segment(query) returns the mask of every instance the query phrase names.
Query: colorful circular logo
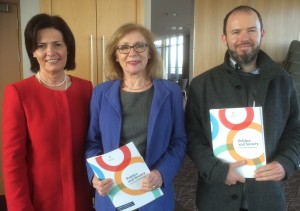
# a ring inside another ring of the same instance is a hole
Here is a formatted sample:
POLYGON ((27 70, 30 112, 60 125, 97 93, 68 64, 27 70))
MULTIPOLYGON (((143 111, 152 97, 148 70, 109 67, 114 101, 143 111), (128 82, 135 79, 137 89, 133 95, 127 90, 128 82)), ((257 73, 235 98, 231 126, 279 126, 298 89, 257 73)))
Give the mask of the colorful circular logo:
POLYGON ((226 109, 220 109, 219 112, 219 117, 222 124, 229 129, 234 130, 241 130, 248 127, 252 122, 254 118, 254 112, 252 108, 247 108, 249 109, 245 109, 246 113, 246 117, 244 121, 240 123, 234 123, 230 122, 226 116, 226 109))

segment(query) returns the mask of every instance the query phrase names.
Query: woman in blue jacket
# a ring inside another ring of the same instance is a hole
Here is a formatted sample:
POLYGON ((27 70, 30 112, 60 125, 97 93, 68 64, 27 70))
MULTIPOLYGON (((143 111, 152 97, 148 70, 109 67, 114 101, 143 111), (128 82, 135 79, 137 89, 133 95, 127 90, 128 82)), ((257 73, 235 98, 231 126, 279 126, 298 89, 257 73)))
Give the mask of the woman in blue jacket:
MULTIPOLYGON (((141 189, 148 191, 160 187, 164 195, 140 208, 139 211, 153 211, 161 210, 174 211, 175 198, 172 183, 182 164, 186 149, 186 136, 184 126, 183 100, 180 87, 173 82, 165 80, 159 78, 161 67, 160 59, 151 34, 146 28, 136 24, 125 24, 116 31, 106 49, 106 75, 109 80, 95 87, 92 97, 90 110, 91 114, 87 142, 86 158, 88 158, 106 153, 118 148, 130 142, 134 143, 151 171, 141 182, 141 189)), ((99 180, 92 171, 88 166, 88 173, 90 181, 95 189, 95 210, 115 211, 116 209, 107 195, 113 185, 113 181, 109 179, 99 180)))

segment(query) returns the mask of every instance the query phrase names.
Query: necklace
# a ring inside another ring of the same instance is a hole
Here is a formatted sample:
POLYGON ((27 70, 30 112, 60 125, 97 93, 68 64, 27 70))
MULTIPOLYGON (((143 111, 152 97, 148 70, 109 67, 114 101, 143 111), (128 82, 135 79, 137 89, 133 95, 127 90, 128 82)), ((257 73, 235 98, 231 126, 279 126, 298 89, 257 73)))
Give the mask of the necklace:
POLYGON ((40 81, 44 84, 51 87, 58 87, 65 83, 67 78, 66 74, 63 76, 65 76, 63 81, 61 83, 57 84, 50 84, 45 81, 40 75, 40 72, 37 72, 37 77, 39 80, 40 81))
POLYGON ((125 82, 123 82, 123 87, 125 87, 130 90, 135 91, 147 88, 151 86, 152 84, 151 80, 149 84, 144 86, 140 88, 131 88, 127 86, 125 82))

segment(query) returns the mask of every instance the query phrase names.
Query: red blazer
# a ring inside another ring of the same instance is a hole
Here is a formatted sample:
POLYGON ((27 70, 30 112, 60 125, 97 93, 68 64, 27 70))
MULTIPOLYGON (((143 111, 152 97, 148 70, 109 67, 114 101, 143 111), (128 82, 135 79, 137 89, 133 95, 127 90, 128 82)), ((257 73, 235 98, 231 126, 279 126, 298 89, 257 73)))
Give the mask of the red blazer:
POLYGON ((92 202, 89 185, 86 172, 84 154, 84 147, 89 118, 89 106, 92 89, 92 84, 88 81, 70 76, 73 84, 65 91, 57 91, 49 89, 40 84, 34 76, 19 82, 6 86, 4 94, 3 115, 3 135, 2 139, 3 151, 3 168, 5 192, 8 207, 8 211, 86 211, 92 209, 92 202))

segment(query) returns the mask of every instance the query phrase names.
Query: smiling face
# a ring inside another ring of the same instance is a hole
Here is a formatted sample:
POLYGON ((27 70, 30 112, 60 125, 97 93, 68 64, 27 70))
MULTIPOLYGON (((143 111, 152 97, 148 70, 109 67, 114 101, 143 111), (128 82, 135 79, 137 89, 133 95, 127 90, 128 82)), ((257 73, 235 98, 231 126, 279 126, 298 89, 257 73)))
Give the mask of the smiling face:
MULTIPOLYGON (((148 46, 145 51, 140 53, 138 53, 132 48, 131 48, 129 53, 125 54, 121 54, 117 49, 116 52, 116 60, 121 66, 123 70, 124 76, 125 78, 129 76, 136 76, 145 77, 147 62, 148 64, 148 59, 150 58, 148 46)), ((126 45, 133 46, 137 44, 146 44, 146 40, 145 39, 141 33, 137 31, 132 31, 126 35, 119 41, 118 46, 122 45, 126 45)))
POLYGON ((250 13, 245 11, 238 11, 231 14, 228 18, 226 30, 226 35, 223 34, 222 37, 223 42, 228 48, 230 54, 234 60, 241 64, 249 64, 255 60, 260 48, 262 38, 264 35, 264 31, 261 27, 258 16, 255 12, 251 11, 250 13))
POLYGON ((40 71, 52 72, 56 72, 63 71, 66 65, 67 59, 67 47, 64 41, 63 36, 61 32, 53 28, 47 28, 39 31, 38 30, 37 39, 37 48, 33 53, 34 56, 37 60, 40 66, 40 71))

